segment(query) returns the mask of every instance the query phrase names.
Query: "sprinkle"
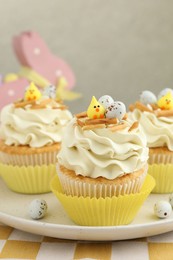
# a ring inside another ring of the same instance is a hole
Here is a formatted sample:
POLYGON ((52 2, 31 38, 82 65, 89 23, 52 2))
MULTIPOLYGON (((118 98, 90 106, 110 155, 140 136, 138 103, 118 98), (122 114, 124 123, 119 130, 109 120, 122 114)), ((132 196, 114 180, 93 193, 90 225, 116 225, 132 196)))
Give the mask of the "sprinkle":
POLYGON ((83 126, 82 130, 83 129, 84 130, 88 130, 99 129, 104 128, 107 126, 104 124, 95 124, 93 125, 87 125, 83 126))
POLYGON ((110 130, 113 132, 114 132, 125 129, 128 125, 125 123, 121 123, 123 124, 118 124, 113 126, 109 126, 110 130))
POLYGON ((30 100, 32 101, 21 101, 20 103, 20 101, 16 103, 14 103, 16 109, 17 108, 22 108, 28 105, 32 105, 35 104, 35 100, 30 100))
POLYGON ((87 117, 87 112, 86 111, 82 112, 74 115, 76 116, 74 117, 81 118, 87 117))
POLYGON ((130 132, 135 129, 138 128, 139 124, 136 120, 129 129, 128 132, 130 132))
POLYGON ((95 124, 117 124, 117 119, 115 118, 111 119, 107 118, 102 118, 104 119, 86 119, 85 123, 86 125, 95 124))
POLYGON ((155 110, 154 112, 157 117, 169 117, 173 116, 173 109, 169 110, 155 110))
POLYGON ((82 127, 86 124, 81 121, 82 120, 77 119, 77 124, 82 127))

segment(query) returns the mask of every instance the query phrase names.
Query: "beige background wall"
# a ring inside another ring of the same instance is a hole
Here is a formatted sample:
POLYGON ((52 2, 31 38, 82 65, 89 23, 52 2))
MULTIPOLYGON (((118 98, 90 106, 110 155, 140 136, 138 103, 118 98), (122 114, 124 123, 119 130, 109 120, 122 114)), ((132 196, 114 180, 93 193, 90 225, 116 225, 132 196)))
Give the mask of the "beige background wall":
POLYGON ((47 43, 50 48, 53 52, 66 60, 72 67, 75 73, 77 80, 76 90, 83 93, 83 99, 71 103, 70 107, 74 112, 86 109, 92 95, 98 97, 103 94, 110 94, 117 100, 124 101, 127 105, 137 99, 142 90, 149 89, 153 91, 157 94, 162 88, 169 87, 173 87, 173 0, 0 0, 0 73, 4 74, 8 72, 18 72, 19 65, 12 50, 11 43, 12 36, 26 30, 36 30, 47 43))

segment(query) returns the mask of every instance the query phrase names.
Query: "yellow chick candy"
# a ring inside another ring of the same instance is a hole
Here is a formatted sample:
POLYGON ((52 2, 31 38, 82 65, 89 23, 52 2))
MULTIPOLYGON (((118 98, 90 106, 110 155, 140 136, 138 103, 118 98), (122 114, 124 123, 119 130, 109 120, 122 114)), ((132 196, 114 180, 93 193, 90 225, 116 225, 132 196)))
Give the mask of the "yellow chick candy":
POLYGON ((105 109, 97 100, 94 96, 93 96, 90 104, 87 110, 87 116, 91 119, 104 118, 105 116, 105 109))
POLYGON ((41 98, 41 93, 32 81, 28 87, 27 87, 24 98, 25 101, 38 100, 41 98))
POLYGON ((160 98, 157 102, 158 107, 161 109, 165 110, 169 110, 173 109, 173 97, 171 92, 168 92, 168 93, 160 98))

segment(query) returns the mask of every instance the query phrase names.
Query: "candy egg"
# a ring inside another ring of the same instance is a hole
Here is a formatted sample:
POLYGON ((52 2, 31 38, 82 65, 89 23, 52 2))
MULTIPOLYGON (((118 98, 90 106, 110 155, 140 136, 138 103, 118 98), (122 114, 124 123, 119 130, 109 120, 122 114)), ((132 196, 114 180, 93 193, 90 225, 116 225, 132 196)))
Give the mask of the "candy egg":
POLYGON ((170 88, 166 88, 162 90, 158 95, 158 100, 162 97, 166 95, 167 93, 171 92, 173 96, 173 89, 170 88))
POLYGON ((173 208, 173 193, 169 195, 169 202, 173 208))
POLYGON ((118 118, 120 120, 123 118, 126 113, 126 106, 124 105, 125 104, 119 101, 116 101, 114 102, 108 107, 107 106, 106 113, 106 118, 118 118))
POLYGON ((172 209, 171 204, 167 201, 162 200, 157 202, 156 202, 154 206, 154 212, 157 217, 161 218, 165 218, 169 217, 172 211, 172 209))
POLYGON ((105 96, 100 97, 98 101, 101 105, 102 103, 102 106, 106 109, 110 104, 114 102, 113 98, 112 97, 108 95, 103 95, 105 96))
POLYGON ((157 102, 157 99, 154 93, 150 91, 146 90, 147 91, 143 91, 140 96, 140 102, 146 105, 149 104, 153 104, 157 102))
POLYGON ((43 95, 47 96, 53 99, 57 98, 56 97, 56 87, 54 85, 50 85, 46 87, 45 88, 43 92, 43 95))
POLYGON ((45 200, 41 199, 36 199, 32 201, 29 206, 29 214, 32 219, 40 219, 44 217, 46 213, 47 209, 47 204, 45 200))

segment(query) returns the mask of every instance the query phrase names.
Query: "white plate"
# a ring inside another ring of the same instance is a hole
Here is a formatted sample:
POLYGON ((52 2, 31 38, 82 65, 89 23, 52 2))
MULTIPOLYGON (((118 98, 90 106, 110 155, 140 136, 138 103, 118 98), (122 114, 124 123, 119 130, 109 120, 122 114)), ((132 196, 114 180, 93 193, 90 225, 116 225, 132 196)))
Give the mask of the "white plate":
POLYGON ((114 240, 121 240, 146 237, 163 233, 173 230, 173 213, 168 219, 159 219, 154 216, 153 211, 153 206, 156 201, 162 199, 168 200, 168 195, 150 195, 138 213, 133 222, 129 225, 119 226, 97 227, 79 226, 74 224, 68 217, 60 204, 56 198, 52 193, 39 195, 22 195, 10 191, 0 179, 0 222, 21 230, 32 233, 47 236, 66 239, 83 240, 103 241, 114 240), (40 198, 45 199, 48 205, 48 211, 45 217, 41 220, 31 220, 28 214, 28 206, 33 199, 40 198))

